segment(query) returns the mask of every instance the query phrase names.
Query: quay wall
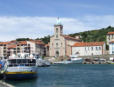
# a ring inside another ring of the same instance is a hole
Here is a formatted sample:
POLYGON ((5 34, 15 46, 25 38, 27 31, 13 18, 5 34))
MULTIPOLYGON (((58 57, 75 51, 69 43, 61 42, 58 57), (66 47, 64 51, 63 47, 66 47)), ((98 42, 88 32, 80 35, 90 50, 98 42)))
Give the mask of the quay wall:
POLYGON ((90 59, 99 58, 100 59, 101 58, 105 58, 103 59, 109 60, 110 57, 113 57, 114 59, 114 54, 107 54, 103 55, 99 55, 89 56, 79 56, 82 58, 86 59, 86 58, 90 59))
POLYGON ((1 80, 0 83, 0 87, 14 87, 14 86, 5 82, 1 80))

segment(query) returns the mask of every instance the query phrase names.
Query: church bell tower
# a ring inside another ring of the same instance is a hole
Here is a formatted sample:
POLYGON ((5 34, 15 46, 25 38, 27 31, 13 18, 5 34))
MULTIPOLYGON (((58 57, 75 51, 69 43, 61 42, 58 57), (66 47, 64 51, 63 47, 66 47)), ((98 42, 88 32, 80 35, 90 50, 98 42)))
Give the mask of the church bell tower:
POLYGON ((63 34, 63 25, 61 23, 60 19, 58 17, 57 22, 54 26, 54 35, 56 38, 60 38, 58 37, 63 34))

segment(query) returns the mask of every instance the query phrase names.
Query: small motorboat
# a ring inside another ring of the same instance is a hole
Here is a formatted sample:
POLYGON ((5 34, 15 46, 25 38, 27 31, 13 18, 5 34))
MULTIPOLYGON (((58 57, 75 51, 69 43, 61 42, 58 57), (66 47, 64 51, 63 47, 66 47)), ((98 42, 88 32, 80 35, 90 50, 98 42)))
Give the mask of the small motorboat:
POLYGON ((72 63, 82 64, 84 60, 82 59, 84 58, 81 58, 76 55, 70 55, 70 60, 71 58, 72 63))
POLYGON ((41 59, 43 58, 38 58, 37 61, 37 66, 40 67, 46 67, 51 65, 51 63, 47 60, 41 59))
POLYGON ((54 62, 54 64, 68 64, 73 62, 69 60, 66 60, 62 61, 54 62))

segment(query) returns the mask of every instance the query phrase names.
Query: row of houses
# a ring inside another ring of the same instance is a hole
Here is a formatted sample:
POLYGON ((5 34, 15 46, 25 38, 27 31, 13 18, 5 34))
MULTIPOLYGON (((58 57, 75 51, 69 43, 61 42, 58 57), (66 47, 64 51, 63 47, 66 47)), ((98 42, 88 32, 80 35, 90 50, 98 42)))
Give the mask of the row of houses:
POLYGON ((106 53, 110 54, 114 54, 114 32, 108 32, 106 37, 107 39, 107 43, 103 42, 83 42, 80 40, 81 36, 77 36, 74 38, 70 36, 66 35, 63 34, 63 25, 61 24, 59 18, 57 22, 54 26, 54 35, 50 38, 49 51, 49 56, 54 57, 63 57, 72 55, 87 56, 99 55, 108 54, 106 53), (106 43, 109 47, 109 51, 107 53, 106 47, 106 43))
POLYGON ((4 42, 0 42, 0 57, 7 57, 13 54, 17 55, 19 53, 25 53, 34 54, 38 54, 42 56, 46 55, 46 53, 45 44, 40 40, 30 40, 28 41, 12 41, 4 42))

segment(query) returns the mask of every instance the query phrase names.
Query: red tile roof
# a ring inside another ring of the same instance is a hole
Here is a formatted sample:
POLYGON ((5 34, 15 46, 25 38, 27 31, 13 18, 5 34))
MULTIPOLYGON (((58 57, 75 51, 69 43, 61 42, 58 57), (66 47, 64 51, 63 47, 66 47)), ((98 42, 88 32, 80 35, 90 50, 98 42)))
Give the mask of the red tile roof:
POLYGON ((42 45, 46 45, 40 40, 29 40, 37 44, 42 45))
POLYGON ((27 41, 19 41, 19 43, 17 44, 22 45, 26 45, 27 43, 27 41))
POLYGON ((9 44, 11 42, 0 42, 0 44, 9 44))
POLYGON ((80 41, 80 39, 77 39, 73 37, 66 35, 62 35, 65 39, 76 40, 80 41))
POLYGON ((74 47, 78 47, 89 46, 101 46, 105 43, 103 42, 79 42, 81 43, 76 43, 72 46, 74 47))
POLYGON ((9 45, 8 48, 16 48, 17 45, 9 45))
POLYGON ((110 35, 114 34, 114 32, 109 32, 106 34, 110 35))

